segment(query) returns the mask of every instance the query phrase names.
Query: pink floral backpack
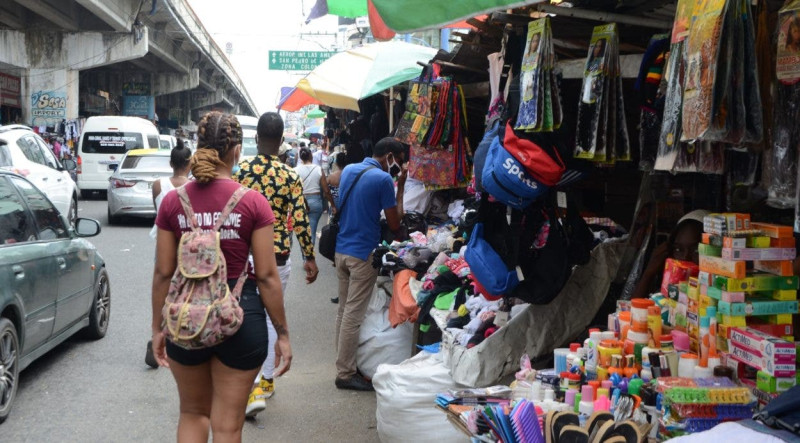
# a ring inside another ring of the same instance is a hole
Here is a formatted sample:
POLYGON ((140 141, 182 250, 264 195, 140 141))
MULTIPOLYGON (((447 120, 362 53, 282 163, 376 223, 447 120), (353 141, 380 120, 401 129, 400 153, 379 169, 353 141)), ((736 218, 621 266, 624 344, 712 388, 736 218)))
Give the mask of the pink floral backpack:
POLYGON ((219 230, 234 208, 249 189, 242 187, 235 191, 225 206, 213 229, 204 231, 200 229, 193 211, 184 185, 176 190, 183 208, 192 230, 183 234, 180 239, 177 252, 178 266, 172 278, 163 310, 165 336, 173 343, 185 349, 197 349, 210 347, 219 344, 236 333, 243 322, 243 311, 239 304, 242 288, 247 276, 247 266, 239 278, 232 292, 228 288, 226 261, 221 249, 219 230))

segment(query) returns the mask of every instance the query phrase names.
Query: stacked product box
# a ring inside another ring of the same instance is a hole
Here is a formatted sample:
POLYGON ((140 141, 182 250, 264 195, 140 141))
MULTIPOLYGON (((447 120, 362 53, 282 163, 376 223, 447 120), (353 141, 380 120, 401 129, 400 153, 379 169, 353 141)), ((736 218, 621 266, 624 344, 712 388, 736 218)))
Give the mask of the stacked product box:
POLYGON ((699 315, 704 315, 708 307, 714 306, 717 320, 717 349, 724 351, 728 364, 738 370, 743 382, 749 383, 758 397, 758 390, 766 397, 783 391, 796 384, 796 349, 793 340, 792 316, 798 313, 797 293, 800 282, 793 274, 793 261, 796 257, 796 246, 792 227, 752 222, 747 214, 712 214, 704 220, 703 243, 698 246, 700 270, 697 277, 700 290, 699 315))
POLYGON ((699 268, 695 263, 667 258, 662 283, 662 294, 666 299, 665 303, 668 310, 666 323, 676 329, 684 332, 688 331, 690 320, 696 319, 698 312, 699 289, 697 279, 699 268))

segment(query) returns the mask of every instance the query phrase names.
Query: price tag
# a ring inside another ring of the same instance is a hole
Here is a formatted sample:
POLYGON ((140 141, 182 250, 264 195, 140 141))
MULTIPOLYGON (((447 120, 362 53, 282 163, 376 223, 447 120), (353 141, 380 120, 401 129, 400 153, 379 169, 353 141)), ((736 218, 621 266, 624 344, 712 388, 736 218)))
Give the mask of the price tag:
POLYGON ((557 192, 557 203, 558 207, 563 209, 567 209, 567 196, 565 192, 557 192))
POLYGON ((494 325, 500 328, 504 327, 508 322, 509 318, 509 312, 503 311, 498 311, 495 316, 494 321, 494 325))

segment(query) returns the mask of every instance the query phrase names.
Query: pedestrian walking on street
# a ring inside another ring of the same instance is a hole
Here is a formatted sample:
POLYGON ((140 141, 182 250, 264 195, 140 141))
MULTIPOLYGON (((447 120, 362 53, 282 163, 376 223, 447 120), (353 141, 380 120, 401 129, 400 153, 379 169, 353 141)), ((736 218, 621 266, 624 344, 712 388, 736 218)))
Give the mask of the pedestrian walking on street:
POLYGON ((379 271, 372 266, 372 252, 381 241, 380 213, 384 212, 389 228, 396 233, 400 231, 404 189, 408 169, 402 167, 404 152, 402 144, 389 136, 378 142, 373 149, 373 156, 360 163, 346 166, 341 176, 339 192, 340 196, 339 207, 341 211, 339 222, 340 231, 337 237, 335 261, 339 283, 339 306, 336 324, 337 359, 336 364, 337 376, 334 383, 338 389, 373 390, 372 384, 357 373, 356 360, 360 329, 379 271), (387 171, 400 165, 396 195, 393 179, 387 171))
MULTIPOLYGON (((173 175, 170 177, 163 177, 153 183, 152 194, 155 208, 157 214, 165 195, 172 190, 185 184, 189 181, 188 176, 190 169, 190 161, 192 153, 185 145, 182 139, 178 138, 176 147, 171 150, 170 157, 170 166, 173 170, 173 175)), ((148 341, 145 358, 145 363, 152 368, 157 369, 159 366, 153 354, 152 347, 152 341, 148 341)), ((155 223, 150 233, 151 238, 156 239, 158 229, 155 223)))
MULTIPOLYGON (((339 195, 339 188, 342 171, 348 165, 347 160, 346 153, 342 152, 339 152, 334 155, 334 170, 326 179, 334 202, 338 205, 340 204, 339 195)), ((330 299, 332 303, 337 304, 339 300, 338 296, 330 299)))
POLYGON ((308 209, 312 239, 312 243, 315 243, 318 224, 324 209, 323 204, 323 195, 332 209, 332 215, 336 210, 336 206, 331 196, 326 179, 325 174, 320 166, 313 164, 312 152, 307 148, 301 148, 300 153, 300 164, 294 169, 302 179, 304 195, 308 209))
MULTIPOLYGON (((257 126, 256 140, 259 154, 251 160, 240 163, 240 169, 233 178, 239 183, 264 195, 268 200, 276 218, 274 226, 274 250, 282 287, 283 294, 286 294, 291 270, 290 256, 292 245, 292 233, 296 235, 302 248, 307 284, 312 283, 316 280, 318 273, 309 223, 303 192, 302 182, 294 170, 280 160, 280 154, 289 146, 282 143, 284 124, 279 114, 272 112, 267 112, 260 117, 257 126)), ((266 400, 274 394, 274 376, 275 362, 273 353, 270 351, 263 363, 260 376, 256 377, 247 405, 246 412, 247 417, 253 417, 266 408, 266 400)), ((268 317, 267 324, 271 342, 274 339, 275 331, 268 317)))
MULTIPOLYGON (((165 196, 156 220, 158 228, 155 265, 152 289, 152 309, 153 352, 159 364, 170 368, 176 382, 180 399, 180 416, 177 433, 177 441, 205 442, 209 438, 209 425, 215 441, 240 442, 246 406, 252 383, 267 354, 268 337, 266 319, 267 312, 278 335, 275 345, 276 363, 283 362, 274 373, 277 377, 290 369, 292 356, 280 282, 273 246, 275 218, 266 198, 257 192, 245 192, 230 214, 220 223, 219 244, 227 265, 228 284, 231 289, 248 266, 248 253, 252 254, 253 266, 245 282, 238 302, 244 314, 241 325, 236 333, 215 346, 191 350, 180 347, 168 340, 162 328, 163 320, 162 312, 171 280, 178 264, 177 253, 179 239, 196 225, 187 219, 177 192, 170 192, 165 196)), ((231 171, 241 155, 242 129, 234 115, 211 111, 198 122, 198 149, 191 160, 191 170, 195 180, 184 185, 197 227, 201 230, 213 229, 217 223, 216 216, 222 212, 241 185, 232 180, 231 171)))

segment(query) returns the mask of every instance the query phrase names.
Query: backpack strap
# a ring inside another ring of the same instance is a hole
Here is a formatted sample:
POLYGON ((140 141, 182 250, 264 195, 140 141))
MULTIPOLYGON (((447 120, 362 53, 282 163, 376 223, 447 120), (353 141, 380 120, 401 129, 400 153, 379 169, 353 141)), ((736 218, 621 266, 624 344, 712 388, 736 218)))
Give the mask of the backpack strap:
POLYGON ((214 231, 219 231, 227 218, 229 217, 232 211, 243 197, 250 189, 241 185, 239 188, 235 190, 226 204, 221 214, 214 227, 214 231))
POLYGON ((199 231, 199 227, 196 221, 188 195, 188 194, 184 185, 177 188, 176 189, 181 205, 188 220, 188 223, 192 230, 193 231, 199 231))

